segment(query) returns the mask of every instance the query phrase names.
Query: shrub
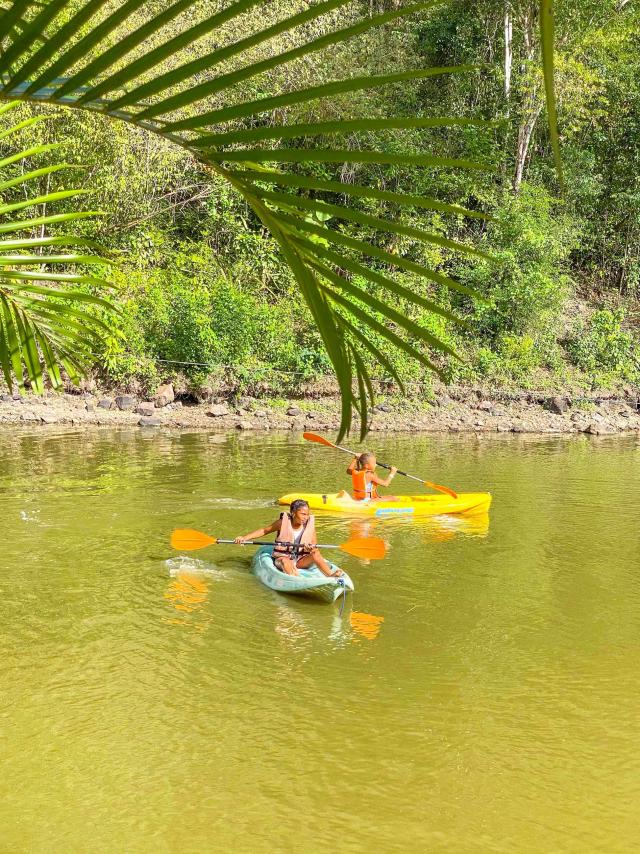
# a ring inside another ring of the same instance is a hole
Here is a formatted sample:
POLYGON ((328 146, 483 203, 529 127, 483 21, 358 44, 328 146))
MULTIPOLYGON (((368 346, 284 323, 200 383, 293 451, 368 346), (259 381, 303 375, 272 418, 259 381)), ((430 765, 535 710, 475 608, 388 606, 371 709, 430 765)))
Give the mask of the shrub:
POLYGON ((626 315, 624 310, 599 309, 593 312, 589 320, 578 323, 565 343, 566 350, 574 364, 586 373, 598 384, 604 384, 614 378, 633 381, 640 381, 640 346, 631 333, 621 329, 626 315))
POLYGON ((488 227, 485 249, 497 259, 498 263, 480 259, 460 271, 462 280, 485 296, 487 301, 477 303, 472 320, 473 334, 495 344, 504 335, 530 335, 537 345, 539 338, 548 334, 551 326, 555 328, 570 285, 565 269, 570 251, 577 245, 577 224, 567 215, 557 213, 557 204, 545 190, 524 185, 518 197, 508 196, 488 227))
POLYGON ((108 377, 119 384, 137 378, 148 388, 165 375, 180 372, 195 383, 203 383, 209 374, 223 368, 240 380, 246 373, 263 373, 277 383, 276 370, 305 380, 330 371, 330 366, 319 336, 295 293, 272 296, 272 302, 266 302, 255 289, 245 290, 205 255, 181 252, 173 254, 169 267, 144 266, 116 271, 115 278, 121 289, 120 300, 123 312, 99 359, 105 366, 108 377))

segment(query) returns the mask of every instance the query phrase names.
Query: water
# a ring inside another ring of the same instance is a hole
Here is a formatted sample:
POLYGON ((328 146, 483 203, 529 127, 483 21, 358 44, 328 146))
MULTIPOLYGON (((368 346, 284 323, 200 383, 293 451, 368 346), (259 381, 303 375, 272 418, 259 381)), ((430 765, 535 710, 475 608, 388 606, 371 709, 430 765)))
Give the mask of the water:
POLYGON ((194 527, 219 536, 234 536, 277 518, 273 498, 299 487, 328 492, 346 485, 347 457, 291 437, 96 430, 89 432, 0 432, 0 510, 4 533, 0 564, 2 635, 0 850, 13 852, 392 851, 636 851, 640 842, 640 718, 637 699, 640 688, 640 441, 636 438, 373 437, 379 456, 462 491, 489 490, 495 495, 490 519, 385 520, 361 523, 330 516, 318 520, 322 541, 337 541, 368 532, 388 541, 387 560, 368 564, 340 555, 357 588, 345 608, 279 596, 263 587, 248 572, 249 547, 216 547, 189 555, 172 554, 167 541, 173 527, 194 527))

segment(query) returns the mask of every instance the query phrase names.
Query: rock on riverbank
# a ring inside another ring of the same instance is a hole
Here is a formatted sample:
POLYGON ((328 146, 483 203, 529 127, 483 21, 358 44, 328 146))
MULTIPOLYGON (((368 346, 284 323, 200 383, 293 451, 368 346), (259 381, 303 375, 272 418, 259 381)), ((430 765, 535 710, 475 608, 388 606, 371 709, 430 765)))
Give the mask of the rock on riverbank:
MULTIPOLYGON (((276 402, 245 397, 232 401, 225 400, 189 405, 174 399, 167 389, 160 398, 153 401, 139 399, 134 396, 96 391, 91 393, 47 393, 42 397, 28 394, 20 398, 7 394, 0 395, 0 424, 47 424, 127 426, 203 429, 225 432, 231 429, 264 431, 289 430, 334 431, 339 423, 339 401, 334 398, 276 402)), ((488 397, 481 392, 468 389, 448 389, 428 404, 409 400, 398 402, 382 399, 374 409, 370 430, 394 432, 559 433, 614 434, 640 430, 640 396, 631 390, 625 395, 592 398, 546 397, 524 392, 488 397)))

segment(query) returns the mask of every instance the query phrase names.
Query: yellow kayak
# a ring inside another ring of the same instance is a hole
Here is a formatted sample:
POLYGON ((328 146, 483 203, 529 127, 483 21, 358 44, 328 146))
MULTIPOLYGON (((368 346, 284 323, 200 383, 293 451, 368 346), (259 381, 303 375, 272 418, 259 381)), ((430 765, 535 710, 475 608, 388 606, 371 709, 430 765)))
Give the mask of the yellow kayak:
POLYGON ((323 510, 361 516, 374 516, 379 517, 399 515, 427 516, 445 514, 465 514, 474 515, 488 512, 493 497, 488 493, 460 493, 456 499, 444 494, 428 494, 409 496, 396 496, 394 500, 384 498, 371 500, 355 501, 347 491, 343 490, 339 493, 327 494, 295 492, 278 498, 279 505, 288 505, 295 499, 306 500, 312 510, 323 510))

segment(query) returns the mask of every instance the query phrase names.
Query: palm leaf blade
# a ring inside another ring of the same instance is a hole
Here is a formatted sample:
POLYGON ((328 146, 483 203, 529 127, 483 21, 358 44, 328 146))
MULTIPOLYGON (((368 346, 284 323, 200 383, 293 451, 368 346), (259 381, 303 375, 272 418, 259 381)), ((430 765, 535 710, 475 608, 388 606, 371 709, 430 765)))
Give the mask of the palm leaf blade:
MULTIPOLYGON (((159 64, 167 58, 176 54, 180 49, 193 43, 206 34, 258 4, 262 0, 241 0, 237 3, 209 17, 168 41, 132 63, 125 69, 113 75, 106 81, 92 88, 80 99, 79 103, 86 103, 120 87, 159 64)), ((111 110, 117 110, 143 99, 156 92, 152 86, 148 89, 140 87, 129 93, 111 102, 111 110)))
POLYGON ((488 164, 471 160, 422 154, 399 154, 387 152, 366 150, 304 149, 291 149, 249 150, 222 152, 204 152, 205 159, 213 163, 224 162, 254 163, 267 162, 289 163, 312 162, 335 163, 372 163, 384 165, 396 165, 423 166, 437 168, 453 168, 489 171, 493 168, 488 164))
POLYGON ((488 127, 494 123, 485 120, 450 117, 433 118, 407 117, 340 120, 284 125, 278 125, 236 130, 206 135, 192 143, 193 147, 198 150, 243 142, 255 142, 270 139, 293 139, 305 136, 318 136, 324 134, 345 134, 366 131, 384 131, 396 129, 438 128, 445 127, 488 127))
POLYGON ((4 293, 0 290, 0 303, 2 307, 5 335, 5 343, 8 348, 8 355, 18 387, 21 391, 24 387, 22 359, 22 355, 16 322, 10 303, 4 293))
POLYGON ((285 194, 263 191, 262 197, 272 202, 277 206, 285 205, 287 210, 291 206, 336 217, 369 226, 379 231, 412 237, 418 240, 465 254, 470 254, 488 260, 492 260, 488 254, 471 246, 447 239, 401 223, 372 216, 354 209, 328 203, 320 200, 289 194, 285 194))
POLYGON ((392 307, 373 296, 332 271, 324 265, 313 261, 312 266, 326 279, 336 287, 363 302, 370 308, 382 314, 403 328, 410 334, 426 343, 430 346, 440 350, 454 357, 458 356, 453 349, 438 339, 422 327, 392 307))
POLYGON ((328 260, 334 265, 379 285, 399 297, 439 315, 448 320, 464 327, 468 326, 467 322, 458 316, 418 293, 405 287, 394 280, 370 268, 360 264, 344 255, 340 255, 321 245, 301 238, 296 238, 296 242, 301 245, 308 254, 328 260))
POLYGON ((540 28, 544 78, 550 139, 559 180, 563 184, 563 172, 559 136, 557 109, 555 93, 554 72, 554 0, 540 0, 540 28))
POLYGON ((397 370, 391 361, 380 349, 376 347, 362 331, 343 316, 341 316, 340 321, 349 331, 350 334, 366 349, 371 353, 375 360, 381 364, 387 371, 397 384, 401 392, 404 393, 405 389, 404 383, 397 370))
POLYGON ((245 118, 287 106, 295 105, 334 95, 355 92, 413 80, 420 80, 439 75, 461 73, 472 70, 473 66, 457 66, 420 69, 384 75, 356 77, 297 90, 280 95, 250 101, 200 114, 196 117, 168 123, 163 130, 173 132, 226 122, 232 119, 245 118))
POLYGON ((451 205, 432 198, 418 195, 377 189, 372 187, 329 180, 303 175, 271 171, 266 170, 262 172, 249 169, 234 173, 240 176, 243 181, 248 179, 252 182, 263 182, 306 189, 312 189, 351 196, 358 198, 369 198, 405 206, 416 207, 473 218, 484 219, 490 219, 488 215, 482 212, 469 210, 457 205, 451 205))

